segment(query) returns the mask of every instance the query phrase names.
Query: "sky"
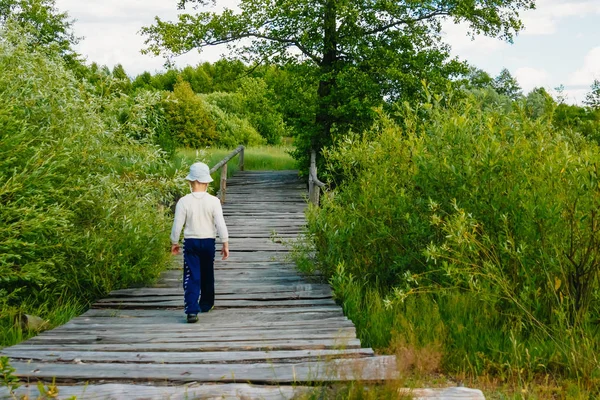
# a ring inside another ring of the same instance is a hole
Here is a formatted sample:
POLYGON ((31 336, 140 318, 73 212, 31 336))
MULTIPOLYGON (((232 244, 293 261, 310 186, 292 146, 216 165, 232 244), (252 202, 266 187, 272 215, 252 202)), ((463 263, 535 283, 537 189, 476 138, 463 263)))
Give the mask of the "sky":
MULTIPOLYGON (((451 54, 495 76, 506 67, 518 81, 525 93, 536 87, 544 87, 552 93, 557 86, 564 85, 568 103, 582 103, 595 78, 600 80, 600 0, 536 0, 536 10, 528 10, 520 14, 526 28, 510 44, 497 38, 477 37, 473 40, 468 36, 466 27, 448 22, 444 23, 444 39, 452 48, 451 54)), ((74 30, 77 36, 84 37, 76 48, 88 61, 112 67, 119 62, 131 77, 146 71, 154 72, 163 70, 164 59, 139 53, 144 46, 144 38, 138 33, 142 26, 152 25, 155 15, 164 20, 174 20, 178 12, 175 0, 55 0, 59 11, 67 11, 70 17, 75 19, 74 30)), ((209 48, 200 54, 194 51, 179 57, 175 60, 178 67, 216 61, 226 52, 226 48, 209 48)), ((236 0, 217 0, 218 6, 234 6, 236 0)))

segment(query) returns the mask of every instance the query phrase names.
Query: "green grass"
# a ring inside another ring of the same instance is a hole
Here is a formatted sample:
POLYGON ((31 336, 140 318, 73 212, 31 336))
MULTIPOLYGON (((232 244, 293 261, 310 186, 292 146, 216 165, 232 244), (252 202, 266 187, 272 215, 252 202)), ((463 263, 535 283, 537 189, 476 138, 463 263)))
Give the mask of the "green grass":
POLYGON ((19 309, 13 308, 3 308, 4 313, 0 319, 0 349, 4 347, 15 345, 35 335, 40 332, 23 329, 19 323, 19 315, 27 314, 43 316, 47 324, 43 329, 50 329, 64 324, 81 314, 87 309, 88 305, 80 303, 75 299, 71 299, 51 305, 49 301, 36 307, 23 303, 19 309))
MULTIPOLYGON (((289 153, 293 149, 288 140, 287 144, 279 146, 263 146, 246 148, 244 152, 244 167, 246 171, 257 170, 293 170, 297 168, 296 162, 289 153)), ((197 161, 206 162, 211 168, 231 153, 232 149, 216 148, 207 148, 205 149, 179 149, 175 157, 173 167, 182 170, 181 174, 187 171, 187 166, 197 161)), ((228 177, 233 176, 239 169, 239 156, 236 156, 228 162, 228 177)), ((220 173, 219 171, 212 174, 214 181, 211 186, 215 191, 219 189, 220 183, 220 173)))

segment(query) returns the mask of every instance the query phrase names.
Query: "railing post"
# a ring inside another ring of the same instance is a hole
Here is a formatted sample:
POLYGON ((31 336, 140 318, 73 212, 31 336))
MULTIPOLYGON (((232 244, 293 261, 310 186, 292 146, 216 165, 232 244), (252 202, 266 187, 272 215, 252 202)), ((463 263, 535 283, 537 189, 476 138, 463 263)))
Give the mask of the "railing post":
POLYGON ((312 149, 311 154, 311 158, 309 176, 309 199, 311 203, 317 206, 319 205, 320 195, 320 187, 316 183, 314 179, 317 175, 316 158, 316 151, 312 149))
POLYGON ((220 196, 221 204, 224 204, 226 200, 226 196, 227 174, 227 165, 226 163, 221 167, 220 188, 220 196))
POLYGON ((239 169, 240 171, 244 171, 244 152, 245 148, 242 146, 242 148, 239 154, 239 169))

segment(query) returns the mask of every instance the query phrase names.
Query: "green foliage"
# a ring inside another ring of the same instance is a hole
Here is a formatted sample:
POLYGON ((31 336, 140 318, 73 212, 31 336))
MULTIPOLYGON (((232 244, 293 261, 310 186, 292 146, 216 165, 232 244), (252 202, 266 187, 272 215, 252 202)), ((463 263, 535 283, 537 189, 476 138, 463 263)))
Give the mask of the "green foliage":
MULTIPOLYGON (((322 208, 309 212, 309 236, 317 251, 317 268, 328 276, 346 301, 360 295, 345 295, 344 283, 363 295, 375 289, 392 314, 379 325, 380 335, 397 325, 400 313, 420 335, 427 335, 427 329, 414 324, 435 305, 436 324, 441 324, 439 339, 444 348, 446 369, 478 373, 503 371, 518 375, 522 369, 531 374, 555 372, 581 379, 591 385, 598 385, 598 334, 594 326, 600 316, 600 227, 597 210, 600 205, 600 184, 597 169, 600 162, 598 146, 579 135, 554 129, 551 118, 529 118, 527 107, 517 103, 511 111, 484 106, 472 96, 462 100, 442 99, 449 107, 425 103, 417 109, 404 105, 401 128, 384 118, 362 137, 348 136, 335 150, 324 152, 330 168, 340 177, 334 194, 322 198, 322 208), (408 301, 426 304, 410 306, 414 316, 406 315, 408 301)), ((381 348, 387 345, 385 336, 368 339, 381 348)), ((360 311, 350 317, 358 317, 372 306, 347 306, 360 311)))
MULTIPOLYGON (((217 106, 230 115, 239 118, 246 119, 251 126, 271 145, 278 144, 286 133, 286 128, 281 113, 275 109, 273 103, 270 99, 271 95, 264 80, 253 78, 246 78, 241 81, 240 88, 235 92, 226 93, 222 92, 214 92, 205 96, 206 100, 212 104, 217 106)), ((227 145, 220 139, 223 145, 227 145)))
POLYGON ((551 118, 554 111, 557 105, 553 98, 547 92, 544 88, 534 88, 525 98, 525 105, 528 116, 534 119, 546 116, 551 118))
POLYGON ((10 365, 9 358, 4 356, 0 358, 0 375, 1 373, 0 387, 7 387, 12 395, 13 391, 19 387, 19 380, 14 374, 15 368, 10 365))
POLYGON ((476 88, 480 89, 492 87, 494 83, 494 79, 486 72, 482 70, 475 67, 469 67, 467 73, 464 74, 465 81, 467 88, 476 88))
POLYGON ((164 109, 163 98, 160 92, 155 91, 137 90, 133 96, 122 95, 115 98, 105 106, 105 119, 110 122, 111 129, 118 133, 139 143, 149 143, 158 145, 166 152, 168 156, 172 156, 176 149, 175 142, 171 132, 171 128, 164 109))
MULTIPOLYGON (((66 62, 69 67, 76 69, 83 67, 79 55, 73 50, 73 46, 79 42, 80 38, 76 37, 72 31, 73 23, 66 12, 61 12, 57 9, 55 0, 0 0, 0 26, 13 23, 17 24, 22 28, 19 32, 20 40, 25 39, 30 47, 43 51, 47 54, 59 54, 66 62)), ((4 36, 10 40, 10 36, 4 36)))
POLYGON ((318 69, 304 62, 303 64, 292 64, 281 67, 272 66, 265 71, 263 78, 269 89, 268 93, 272 97, 272 101, 280 111, 283 117, 286 127, 290 130, 291 136, 300 137, 307 132, 314 130, 317 101, 318 73, 318 69))
POLYGON ((600 111, 600 80, 595 79, 591 86, 591 92, 587 93, 584 102, 585 105, 593 110, 600 111))
POLYGON ((243 97, 245 113, 248 119, 268 144, 273 145, 280 144, 282 136, 287 136, 286 128, 281 113, 275 108, 274 103, 270 100, 273 96, 263 79, 246 78, 241 81, 238 91, 243 97))
POLYGON ((450 59, 448 48, 441 40, 441 20, 448 17, 467 24, 473 32, 510 40, 522 27, 519 17, 519 10, 533 8, 534 0, 478 0, 466 2, 461 0, 404 2, 324 1, 304 0, 291 3, 274 3, 267 1, 241 0, 236 11, 226 8, 219 12, 202 11, 208 4, 200 0, 181 0, 178 5, 183 9, 190 3, 198 13, 181 15, 177 23, 166 22, 157 17, 155 25, 141 29, 146 38, 147 52, 169 56, 214 45, 227 43, 237 50, 240 58, 258 63, 268 59, 281 63, 308 62, 318 70, 316 90, 317 101, 313 125, 297 143, 298 148, 297 157, 303 161, 309 149, 326 147, 334 142, 333 136, 354 129, 360 131, 371 123, 374 116, 372 107, 382 105, 385 99, 402 100, 418 97, 421 93, 421 79, 443 86, 456 74, 464 72, 466 66, 450 59))
POLYGON ((242 144, 248 146, 260 145, 265 143, 265 141, 247 119, 242 118, 235 114, 228 113, 224 111, 216 105, 207 103, 207 110, 211 119, 215 122, 217 137, 214 142, 216 145, 231 149, 236 147, 242 144))
POLYGON ((508 97, 513 100, 516 100, 522 97, 522 90, 517 81, 510 73, 505 67, 494 80, 493 85, 494 89, 500 94, 508 97))
POLYGON ((173 93, 167 95, 163 105, 167 116, 172 134, 178 145, 187 147, 196 148, 204 147, 213 143, 217 138, 216 126, 214 120, 211 118, 209 105, 200 97, 193 92, 189 83, 181 80, 174 87, 173 93))
POLYGON ((570 105, 562 103, 557 106, 553 116, 554 125, 562 129, 574 131, 600 143, 600 110, 592 110, 588 108, 575 105, 570 105))
MULTIPOLYGON (((11 323, 5 316, 51 308, 67 299, 83 304, 114 289, 148 281, 157 277, 167 256, 165 249, 168 221, 165 209, 177 190, 166 172, 168 166, 163 152, 157 147, 131 138, 145 131, 129 119, 122 130, 116 128, 113 114, 106 117, 98 112, 106 105, 106 100, 93 95, 66 69, 62 60, 32 50, 26 42, 17 43, 0 40, 0 160, 0 252, 0 288, 3 325, 11 323)), ((142 110, 136 110, 138 120, 142 110)))

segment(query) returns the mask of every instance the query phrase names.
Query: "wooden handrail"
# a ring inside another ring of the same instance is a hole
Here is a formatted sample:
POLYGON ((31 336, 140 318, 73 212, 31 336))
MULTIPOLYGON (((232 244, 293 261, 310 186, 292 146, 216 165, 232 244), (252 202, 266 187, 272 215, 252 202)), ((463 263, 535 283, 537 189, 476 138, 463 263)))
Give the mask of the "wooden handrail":
POLYGON ((325 187, 326 185, 318 179, 317 175, 316 158, 316 151, 312 149, 311 154, 311 159, 309 171, 309 199, 311 203, 317 206, 319 205, 320 197, 320 189, 325 187))
POLYGON ((226 197, 227 168, 227 163, 234 157, 238 154, 240 154, 239 161, 239 170, 242 171, 244 170, 244 153, 245 147, 242 145, 240 145, 222 160, 210 169, 211 174, 221 168, 220 185, 220 199, 222 204, 225 203, 226 197))

